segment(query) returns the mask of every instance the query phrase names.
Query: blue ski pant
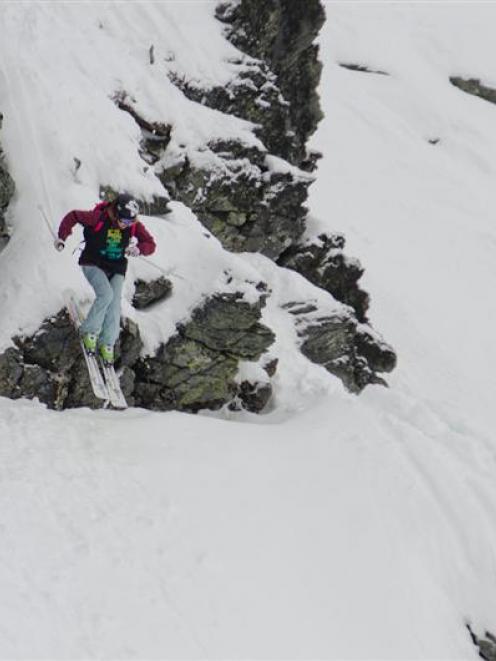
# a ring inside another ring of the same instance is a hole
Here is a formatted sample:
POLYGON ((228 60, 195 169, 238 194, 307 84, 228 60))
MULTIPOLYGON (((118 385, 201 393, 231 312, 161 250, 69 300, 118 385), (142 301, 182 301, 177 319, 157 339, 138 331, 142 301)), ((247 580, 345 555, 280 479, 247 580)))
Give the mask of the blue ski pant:
POLYGON ((83 264, 82 269, 85 276, 95 292, 96 298, 85 320, 81 325, 80 330, 81 334, 92 333, 99 337, 99 344, 114 345, 120 333, 121 299, 122 290, 125 277, 120 274, 115 274, 109 279, 103 270, 95 266, 83 264))

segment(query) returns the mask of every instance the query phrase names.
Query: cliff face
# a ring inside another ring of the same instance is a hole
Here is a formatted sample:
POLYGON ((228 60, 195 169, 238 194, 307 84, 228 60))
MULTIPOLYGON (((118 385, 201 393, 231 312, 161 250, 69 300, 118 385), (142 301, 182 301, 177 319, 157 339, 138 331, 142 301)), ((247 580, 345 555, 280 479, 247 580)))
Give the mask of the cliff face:
MULTIPOLYGON (((7 169, 2 150, 0 145, 0 248, 8 239, 8 230, 5 218, 5 212, 14 193, 15 189, 14 182, 7 169)), ((2 127, 3 116, 0 112, 0 132, 2 127)))
POLYGON ((281 101, 286 110, 285 114, 279 110, 279 115, 261 122, 264 127, 264 141, 269 151, 304 169, 312 169, 313 163, 306 150, 306 143, 322 116, 317 89, 320 80, 321 64, 318 59, 318 47, 313 43, 326 18, 321 0, 309 0, 303 3, 296 0, 262 0, 256 3, 244 0, 239 3, 222 3, 217 10, 217 17, 226 24, 226 36, 242 51, 263 62, 269 71, 274 74, 281 101), (284 122, 276 121, 280 117, 284 117, 284 122))
MULTIPOLYGON (((306 143, 322 116, 318 93, 321 68, 315 39, 326 17, 320 0, 243 0, 218 4, 215 17, 223 24, 226 38, 239 49, 239 57, 231 62, 232 78, 223 85, 205 86, 204 82, 169 72, 170 81, 192 102, 253 123, 257 140, 249 144, 237 138, 208 140, 197 154, 171 139, 173 128, 167 121, 149 122, 132 96, 123 89, 112 98, 118 109, 130 115, 141 131, 140 157, 157 174, 171 200, 183 202, 229 252, 259 252, 283 267, 296 271, 317 287, 328 291, 340 304, 331 311, 312 300, 285 300, 284 309, 293 324, 302 354, 340 378, 349 390, 358 394, 368 383, 385 383, 378 373, 392 371, 397 360, 394 352, 370 326, 367 316, 368 296, 357 284, 364 270, 358 261, 343 254, 345 240, 340 234, 303 239, 307 213, 305 203, 319 154, 307 152, 306 143)), ((151 409, 194 411, 225 406, 260 412, 272 396, 270 380, 278 366, 267 352, 275 340, 274 331, 262 322, 263 309, 272 294, 270 282, 241 282, 241 289, 250 288, 249 302, 240 291, 219 286, 213 295, 198 303, 188 320, 177 325, 176 332, 151 355, 143 356, 143 340, 140 325, 124 319, 116 357, 122 385, 129 402, 151 409), (245 379, 239 368, 247 361, 253 366, 245 379)), ((0 394, 12 397, 38 397, 53 409, 98 404, 91 396, 79 347, 64 310, 46 321, 35 336, 14 338, 14 346, 0 357, 0 394)), ((146 282, 136 281, 133 305, 141 311, 175 294, 170 282, 163 278, 146 282)), ((163 195, 144 207, 149 215, 167 214, 169 199, 163 195)), ((113 192, 101 184, 105 196, 113 192)))

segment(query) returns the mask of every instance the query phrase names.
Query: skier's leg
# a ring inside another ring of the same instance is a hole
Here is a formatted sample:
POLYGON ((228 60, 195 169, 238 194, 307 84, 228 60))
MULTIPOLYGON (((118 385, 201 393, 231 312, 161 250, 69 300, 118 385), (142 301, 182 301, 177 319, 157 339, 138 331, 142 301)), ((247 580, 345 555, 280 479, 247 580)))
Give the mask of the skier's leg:
POLYGON ((100 336, 99 343, 103 345, 113 346, 117 340, 120 332, 121 302, 121 297, 124 280, 124 275, 118 274, 114 274, 109 282, 113 293, 113 297, 111 302, 106 311, 100 336))
POLYGON ((82 335, 89 333, 99 335, 102 328, 107 310, 111 303, 113 298, 113 290, 105 273, 99 268, 95 266, 86 265, 82 266, 83 273, 95 292, 96 298, 84 322, 81 324, 80 331, 82 335))

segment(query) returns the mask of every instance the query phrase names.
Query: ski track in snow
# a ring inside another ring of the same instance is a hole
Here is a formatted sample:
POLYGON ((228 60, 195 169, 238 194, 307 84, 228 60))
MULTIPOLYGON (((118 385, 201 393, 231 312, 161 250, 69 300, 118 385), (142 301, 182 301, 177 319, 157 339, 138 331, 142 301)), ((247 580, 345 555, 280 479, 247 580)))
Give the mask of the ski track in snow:
MULTIPOLYGON (((451 87, 446 79, 455 72, 492 80, 494 6, 449 5, 449 16, 437 5, 327 3, 328 21, 320 38, 325 67, 321 93, 326 116, 312 142, 325 153, 311 197, 312 230, 345 231, 349 254, 361 258, 366 268, 363 286, 372 294, 371 320, 400 353, 390 390, 371 386, 359 398, 346 394, 338 380, 300 355, 291 316, 280 308, 289 299, 316 298, 324 311, 336 305, 331 297, 258 255, 228 255, 184 206, 174 202, 168 219, 145 218, 160 245, 155 258, 164 268, 176 267, 185 280, 175 280, 174 299, 146 314, 132 310, 130 277, 124 293, 124 312, 140 324, 149 353, 215 288, 226 287, 225 270, 234 274, 233 288, 264 278, 273 291, 262 318, 279 333, 271 352, 280 362, 271 411, 261 416, 225 412, 195 416, 137 410, 50 412, 36 402, 0 400, 0 658, 295 658, 478 659, 464 625, 469 620, 478 633, 495 629, 496 597, 496 452, 494 442, 494 231, 489 192, 495 175, 494 108, 451 87), (338 67, 343 60, 389 71, 390 77, 352 72, 338 67), (442 138, 436 147, 425 143, 430 137, 442 138)), ((87 303, 90 295, 69 254, 55 255, 35 206, 42 200, 54 222, 68 209, 93 203, 100 181, 148 195, 160 192, 160 183, 141 169, 138 127, 108 99, 121 86, 135 95, 140 109, 151 121, 170 121, 192 152, 221 131, 254 141, 249 125, 187 102, 166 79, 167 70, 204 84, 222 84, 233 77, 235 49, 223 40, 208 3, 144 3, 123 5, 103 2, 80 11, 77 5, 9 4, 1 15, 0 110, 6 115, 1 137, 19 192, 10 212, 15 235, 0 257, 2 319, 0 345, 5 347, 14 331, 32 332, 43 318, 62 307, 62 288, 73 287, 87 303), (74 155, 83 160, 79 181, 70 173, 74 155), (147 66, 147 53, 153 41, 159 67, 147 66), (65 39, 68 24, 79 26, 65 39)), ((141 261, 132 264, 132 277, 154 278, 153 268, 141 261)))

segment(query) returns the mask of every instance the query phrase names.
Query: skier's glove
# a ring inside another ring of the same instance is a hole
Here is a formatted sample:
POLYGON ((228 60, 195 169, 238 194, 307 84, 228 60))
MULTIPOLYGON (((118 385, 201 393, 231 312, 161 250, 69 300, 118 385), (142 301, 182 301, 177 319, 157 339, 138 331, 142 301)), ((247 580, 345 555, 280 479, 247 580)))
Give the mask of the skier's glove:
POLYGON ((54 244, 55 249, 60 252, 64 249, 65 245, 65 243, 63 240, 59 239, 55 239, 54 244))
POLYGON ((137 257, 140 255, 140 251, 138 247, 139 246, 131 245, 133 246, 129 246, 126 250, 126 256, 129 257, 137 257))

